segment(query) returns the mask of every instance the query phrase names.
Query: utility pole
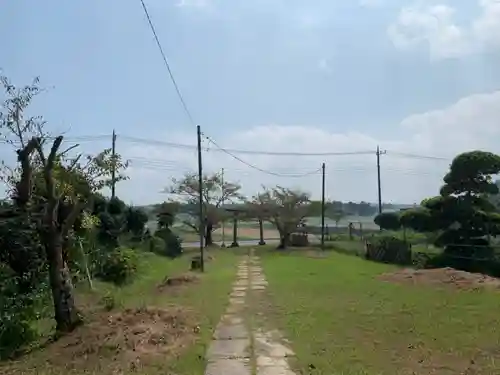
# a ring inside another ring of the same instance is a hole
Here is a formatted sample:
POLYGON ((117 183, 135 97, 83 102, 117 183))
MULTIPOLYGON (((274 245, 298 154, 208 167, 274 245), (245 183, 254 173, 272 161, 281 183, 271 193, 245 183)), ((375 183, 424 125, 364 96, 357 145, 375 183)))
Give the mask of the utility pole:
POLYGON ((112 155, 111 161, 112 159, 111 172, 111 197, 115 199, 116 179, 116 134, 114 129, 113 128, 112 139, 112 155))
MULTIPOLYGON (((222 203, 222 207, 224 210, 224 200, 225 196, 224 181, 224 168, 222 168, 221 175, 221 184, 222 196, 222 200, 221 205, 222 203)), ((226 247, 225 242, 225 220, 223 215, 222 226, 222 242, 221 246, 222 248, 226 247)))
POLYGON ((325 234, 325 163, 322 163, 322 190, 321 211, 321 249, 324 250, 325 234))
POLYGON ((197 142, 198 164, 198 168, 199 198, 199 235, 200 257, 200 267, 202 272, 204 272, 204 244, 205 222, 203 206, 203 179, 201 143, 201 130, 199 124, 197 127, 197 142))
POLYGON ((382 213, 382 202, 381 185, 381 181, 380 162, 380 155, 386 154, 386 151, 380 151, 379 146, 377 146, 376 157, 377 155, 377 172, 378 192, 378 210, 379 214, 382 213))

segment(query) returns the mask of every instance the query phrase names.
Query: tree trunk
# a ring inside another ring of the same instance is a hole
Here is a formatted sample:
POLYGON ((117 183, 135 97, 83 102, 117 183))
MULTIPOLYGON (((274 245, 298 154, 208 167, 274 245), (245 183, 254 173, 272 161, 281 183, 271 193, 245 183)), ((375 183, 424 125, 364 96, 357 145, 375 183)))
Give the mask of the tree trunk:
POLYGON ((82 322, 81 318, 75 305, 74 296, 74 292, 69 269, 63 259, 63 251, 62 247, 63 241, 62 234, 55 228, 50 228, 47 234, 47 240, 45 245, 47 258, 49 265, 49 277, 53 300, 57 332, 70 332, 82 322))
POLYGON ((280 249, 285 249, 288 247, 290 240, 290 234, 288 233, 280 233, 280 242, 277 248, 280 249))
POLYGON ((213 233, 213 224, 209 222, 208 222, 206 226, 205 239, 205 246, 212 246, 213 244, 212 231, 213 233))

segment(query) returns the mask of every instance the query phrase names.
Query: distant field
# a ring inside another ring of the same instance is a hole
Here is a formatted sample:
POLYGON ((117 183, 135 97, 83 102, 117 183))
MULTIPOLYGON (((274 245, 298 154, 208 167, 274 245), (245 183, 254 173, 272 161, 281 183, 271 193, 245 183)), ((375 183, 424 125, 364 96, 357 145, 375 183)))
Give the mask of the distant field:
MULTIPOLYGON (((378 229, 378 226, 374 224, 373 217, 353 216, 347 216, 338 222, 338 227, 345 228, 352 222, 357 230, 360 223, 364 229, 370 230, 373 229, 378 229)), ((237 226, 241 229, 246 228, 258 228, 258 223, 256 219, 252 221, 239 221, 237 226)), ((321 226, 321 217, 310 217, 306 219, 306 224, 310 226, 321 226)), ((326 218, 325 221, 325 225, 332 228, 337 226, 334 220, 326 218)), ((147 224, 151 231, 156 229, 156 220, 151 220, 147 224)), ((264 228, 267 229, 274 230, 274 226, 268 222, 264 222, 264 228)), ((229 228, 232 232, 232 221, 230 220, 226 222, 226 228, 229 228)), ((187 227, 180 222, 178 222, 173 226, 178 227, 187 227)), ((186 228, 190 231, 189 227, 186 228)))

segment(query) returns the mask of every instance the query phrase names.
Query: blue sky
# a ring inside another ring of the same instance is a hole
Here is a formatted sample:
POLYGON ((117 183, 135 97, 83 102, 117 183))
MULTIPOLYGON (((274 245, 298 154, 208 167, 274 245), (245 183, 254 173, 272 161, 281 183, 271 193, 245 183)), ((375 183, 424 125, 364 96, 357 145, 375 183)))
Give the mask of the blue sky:
MULTIPOLYGON (((413 202, 437 191, 441 174, 448 163, 392 157, 389 151, 448 156, 473 148, 500 149, 491 138, 500 132, 500 92, 500 3, 496 0, 419 1, 371 0, 355 1, 313 0, 306 1, 290 0, 145 0, 183 95, 196 122, 222 146, 241 149, 305 152, 354 151, 372 149, 378 144, 387 151, 383 200, 413 202)), ((195 134, 174 91, 148 25, 139 0, 104 1, 4 0, 0 15, 0 31, 4 36, 1 63, 2 72, 20 86, 38 75, 49 90, 35 101, 31 112, 43 115, 52 131, 69 130, 68 136, 117 134, 168 142, 195 143, 195 134)), ((175 176, 196 167, 194 152, 131 142, 119 137, 118 150, 132 161, 131 180, 119 186, 124 198, 141 204, 165 198, 158 192, 175 176)), ((329 195, 332 199, 375 200, 373 157, 293 158, 240 155, 258 167, 296 174, 313 170, 325 160, 329 168, 329 195)), ((229 178, 240 181, 248 194, 255 193, 261 183, 289 185, 318 194, 316 176, 299 179, 279 178, 252 170, 207 145, 206 159, 208 172, 226 168, 229 178)), ((81 145, 90 154, 106 143, 97 141, 81 145)))

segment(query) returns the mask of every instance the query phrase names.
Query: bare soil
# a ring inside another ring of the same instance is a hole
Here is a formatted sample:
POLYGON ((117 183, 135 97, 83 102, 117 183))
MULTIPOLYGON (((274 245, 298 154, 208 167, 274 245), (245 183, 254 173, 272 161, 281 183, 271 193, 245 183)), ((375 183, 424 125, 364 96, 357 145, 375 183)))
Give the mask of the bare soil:
POLYGON ((500 289, 500 279, 477 273, 472 273, 451 268, 439 268, 437 269, 424 269, 420 270, 410 269, 404 269, 389 273, 384 274, 380 276, 381 280, 399 283, 450 286, 459 289, 463 289, 470 290, 486 288, 491 289, 500 289))
POLYGON ((93 320, 80 327, 72 333, 47 346, 44 350, 44 358, 48 358, 46 365, 53 369, 63 369, 67 371, 78 370, 99 371, 103 374, 119 374, 124 372, 138 370, 144 366, 166 361, 177 356, 195 341, 199 329, 190 312, 177 307, 162 309, 151 307, 129 309, 108 314, 104 313, 94 316, 93 320))
POLYGON ((187 274, 183 274, 175 276, 170 277, 166 277, 158 287, 162 289, 166 287, 172 287, 199 282, 200 278, 198 275, 191 273, 185 273, 187 274))

